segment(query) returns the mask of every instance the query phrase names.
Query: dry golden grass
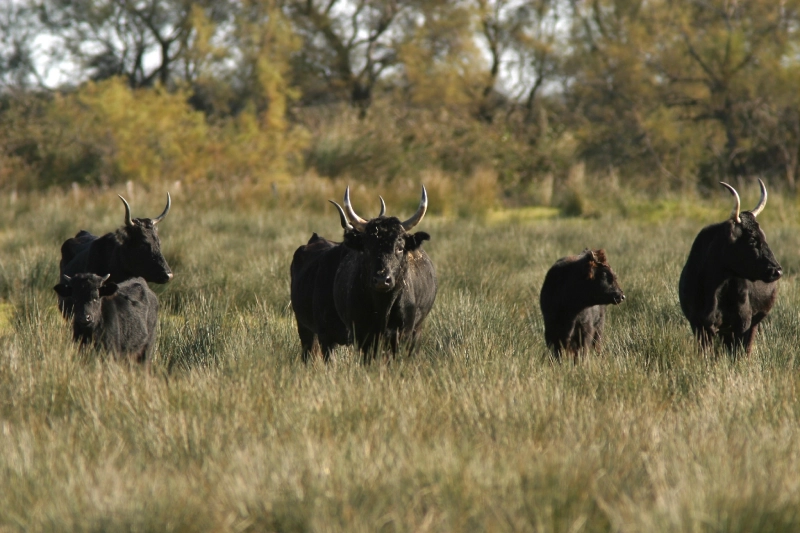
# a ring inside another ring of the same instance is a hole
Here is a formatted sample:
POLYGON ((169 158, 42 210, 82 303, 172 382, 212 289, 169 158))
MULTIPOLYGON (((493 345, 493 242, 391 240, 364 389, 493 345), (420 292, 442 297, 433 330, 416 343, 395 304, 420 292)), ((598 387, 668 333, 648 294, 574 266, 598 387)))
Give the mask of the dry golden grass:
MULTIPOLYGON (((122 223, 122 209, 112 190, 60 197, 57 193, 0 201, 0 482, 0 530, 17 531, 719 531, 800 531, 800 403, 798 396, 800 229, 792 201, 772 194, 762 224, 785 273, 778 302, 750 358, 707 360, 697 352, 677 302, 677 280, 691 242, 703 224, 721 221, 731 209, 726 194, 706 203, 627 207, 627 216, 607 212, 591 219, 543 219, 522 215, 483 220, 428 215, 420 227, 433 236, 425 245, 437 268, 441 291, 426 327, 419 358, 364 366, 348 347, 337 351, 335 363, 303 365, 289 301, 289 265, 293 251, 315 231, 332 239, 341 235, 337 215, 326 199, 340 197, 340 189, 314 197, 299 191, 253 193, 245 203, 234 194, 174 192, 174 210, 160 227, 163 248, 176 276, 171 284, 155 287, 162 305, 153 376, 77 350, 54 304, 60 241, 82 228, 104 233, 122 223), (543 341, 537 294, 546 270, 558 258, 590 247, 604 247, 629 299, 610 310, 605 349, 577 366, 550 364, 543 341), (307 205, 294 209, 283 194, 305 196, 307 205)), ((404 197, 365 188, 353 202, 367 214, 378 210, 377 194, 386 197, 391 215, 413 211, 415 186, 404 197)), ((162 190, 132 199, 134 216, 156 214, 164 203, 162 190)), ((743 190, 744 204, 756 193, 743 190)))

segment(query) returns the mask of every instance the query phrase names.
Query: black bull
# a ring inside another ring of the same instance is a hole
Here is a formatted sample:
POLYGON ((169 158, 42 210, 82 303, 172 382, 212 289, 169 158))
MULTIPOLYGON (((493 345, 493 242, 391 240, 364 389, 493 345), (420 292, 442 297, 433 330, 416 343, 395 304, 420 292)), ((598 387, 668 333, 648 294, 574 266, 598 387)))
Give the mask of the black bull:
POLYGON ((715 336, 720 336, 727 349, 732 351, 737 347, 743 347, 749 355, 760 323, 768 314, 775 302, 778 288, 777 280, 782 276, 782 268, 776 260, 756 219, 766 204, 767 190, 760 179, 761 198, 757 206, 751 211, 740 212, 739 194, 730 185, 722 183, 735 198, 735 206, 728 221, 704 227, 696 237, 680 277, 679 296, 681 307, 702 347, 708 347, 715 336))
MULTIPOLYGON (((102 276, 109 274, 112 282, 119 283, 134 277, 143 277, 147 282, 166 283, 172 279, 173 275, 161 251, 159 238, 157 232, 157 224, 165 218, 171 208, 171 199, 168 193, 167 204, 162 214, 155 218, 131 218, 130 205, 120 196, 125 208, 125 225, 114 232, 97 237, 86 231, 81 231, 74 237, 66 240, 61 246, 60 278, 81 273, 91 273, 102 276)), ((72 306, 70 299, 59 296, 59 307, 65 317, 72 313, 72 306)))
POLYGON ((381 215, 368 221, 358 216, 350 206, 349 189, 345 194, 345 211, 336 204, 345 233, 343 243, 334 243, 314 235, 307 245, 296 250, 292 265, 292 299, 305 361, 313 350, 315 336, 326 361, 335 345, 356 343, 366 359, 373 356, 387 343, 392 355, 398 352, 401 344, 406 344, 409 354, 413 353, 424 321, 435 301, 437 287, 434 266, 420 245, 431 237, 425 232, 407 233, 421 221, 427 208, 427 195, 424 186, 418 211, 407 221, 381 215))

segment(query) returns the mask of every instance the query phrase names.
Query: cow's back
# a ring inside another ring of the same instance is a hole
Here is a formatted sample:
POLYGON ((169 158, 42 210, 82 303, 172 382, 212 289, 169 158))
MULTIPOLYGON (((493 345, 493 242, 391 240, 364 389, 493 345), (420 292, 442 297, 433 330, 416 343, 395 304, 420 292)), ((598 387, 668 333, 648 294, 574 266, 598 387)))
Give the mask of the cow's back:
POLYGON ((575 300, 572 291, 572 285, 569 281, 573 262, 563 258, 556 261, 546 273, 540 293, 539 301, 543 319, 545 332, 545 341, 548 347, 556 351, 557 357, 562 346, 568 349, 572 349, 569 342, 574 330, 578 311, 568 316, 559 312, 559 307, 565 302, 575 300))
POLYGON ((559 304, 564 301, 568 301, 574 299, 570 277, 577 275, 572 273, 574 262, 565 257, 555 262, 546 273, 540 293, 540 308, 546 322, 554 317, 559 304))
POLYGON ((291 289, 291 303, 298 320, 310 325, 313 321, 314 296, 317 290, 317 276, 322 266, 326 263, 323 259, 327 252, 336 247, 337 244, 320 237, 315 232, 306 245, 301 246, 295 251, 290 267, 291 289))
POLYGON ((113 297, 105 299, 103 303, 103 328, 100 341, 108 350, 121 355, 132 355, 139 363, 148 360, 154 346, 158 318, 158 302, 157 297, 149 287, 143 278, 137 277, 125 281, 118 284, 117 292, 113 297))
MULTIPOLYGON (((299 328, 309 332, 318 338, 323 352, 338 344, 349 344, 348 332, 336 311, 334 300, 334 281, 342 259, 351 253, 349 248, 320 237, 315 232, 308 243, 295 251, 290 269, 291 277, 291 303, 299 328)), ((310 350, 310 340, 300 335, 306 351, 310 350)))
POLYGON ((722 231, 722 224, 713 224, 702 229, 694 240, 685 264, 681 272, 678 289, 680 305, 684 314, 691 323, 699 318, 705 307, 704 297, 707 291, 706 284, 714 274, 715 267, 713 263, 716 239, 720 238, 722 231))
POLYGON ((318 263, 318 259, 327 251, 336 246, 336 243, 320 237, 317 233, 313 233, 307 244, 298 247, 294 253, 290 268, 291 279, 302 277, 309 268, 316 269, 318 263))
POLYGON ((77 273, 85 272, 86 262, 90 246, 98 237, 82 229, 73 237, 66 240, 61 247, 60 274, 73 275, 77 273))

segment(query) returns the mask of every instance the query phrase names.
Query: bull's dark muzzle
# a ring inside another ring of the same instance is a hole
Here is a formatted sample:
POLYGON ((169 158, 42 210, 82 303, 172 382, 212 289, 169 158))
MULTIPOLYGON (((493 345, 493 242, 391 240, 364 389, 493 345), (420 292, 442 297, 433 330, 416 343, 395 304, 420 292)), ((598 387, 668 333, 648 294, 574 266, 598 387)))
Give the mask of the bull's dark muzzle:
POLYGON ((625 296, 624 293, 620 292, 618 294, 614 296, 614 304, 617 305, 621 303, 625 300, 625 296))
POLYGON ((779 265, 778 267, 768 267, 766 275, 764 279, 765 282, 770 283, 776 281, 781 278, 782 274, 782 269, 779 265))
POLYGON ((392 289, 394 284, 393 279, 391 275, 379 274, 375 274, 372 279, 372 283, 373 289, 377 291, 382 292, 388 291, 392 289))
POLYGON ((79 326, 88 326, 92 324, 93 320, 93 318, 91 314, 85 314, 83 315, 76 315, 75 319, 79 326))
POLYGON ((157 283, 162 284, 169 282, 173 279, 173 274, 170 270, 159 275, 156 279, 151 280, 147 280, 157 283))

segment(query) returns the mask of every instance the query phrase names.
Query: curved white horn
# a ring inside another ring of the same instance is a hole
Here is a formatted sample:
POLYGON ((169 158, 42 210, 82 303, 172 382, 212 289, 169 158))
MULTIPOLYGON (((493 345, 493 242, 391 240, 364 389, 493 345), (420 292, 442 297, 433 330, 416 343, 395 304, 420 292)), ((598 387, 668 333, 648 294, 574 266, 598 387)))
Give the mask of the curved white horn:
POLYGON ((731 218, 740 224, 741 220, 739 215, 740 211, 740 198, 736 190, 730 185, 724 182, 720 182, 720 184, 727 188, 735 198, 735 204, 734 208, 731 213, 731 218))
POLYGON ((155 225, 165 218, 169 211, 171 206, 171 198, 169 192, 167 194, 167 203, 165 208, 161 215, 160 215, 154 219, 153 220, 153 224, 155 225))
POLYGON ((348 222, 347 218, 343 209, 339 204, 332 200, 328 201, 333 204, 337 209, 339 213, 340 218, 340 222, 343 229, 348 230, 353 230, 353 226, 348 222))
POLYGON ((110 277, 111 274, 109 273, 103 277, 101 281, 101 285, 105 283, 110 277))
POLYGON ((128 203, 122 196, 118 194, 118 195, 124 204, 126 213, 125 216, 125 222, 126 226, 132 226, 134 225, 132 220, 130 207, 128 203))
POLYGON ((420 222, 426 213, 428 201, 426 189, 423 184, 421 198, 417 212, 410 218, 402 223, 403 228, 407 231, 411 230, 414 227, 420 222))
POLYGON ((765 185, 759 177, 759 182, 760 186, 761 194, 760 200, 755 208, 751 210, 751 212, 754 218, 758 216, 763 210, 766 204, 767 200, 767 191, 765 185))
POLYGON ((349 186, 346 189, 344 197, 344 208, 348 216, 350 222, 355 229, 362 232, 365 230, 366 225, 368 221, 364 219, 357 215, 353 209, 350 201, 349 186))
POLYGON ((386 210, 386 206, 383 198, 381 197, 383 196, 379 196, 380 201, 381 205, 381 209, 379 214, 378 217, 381 217, 385 215, 386 210))

